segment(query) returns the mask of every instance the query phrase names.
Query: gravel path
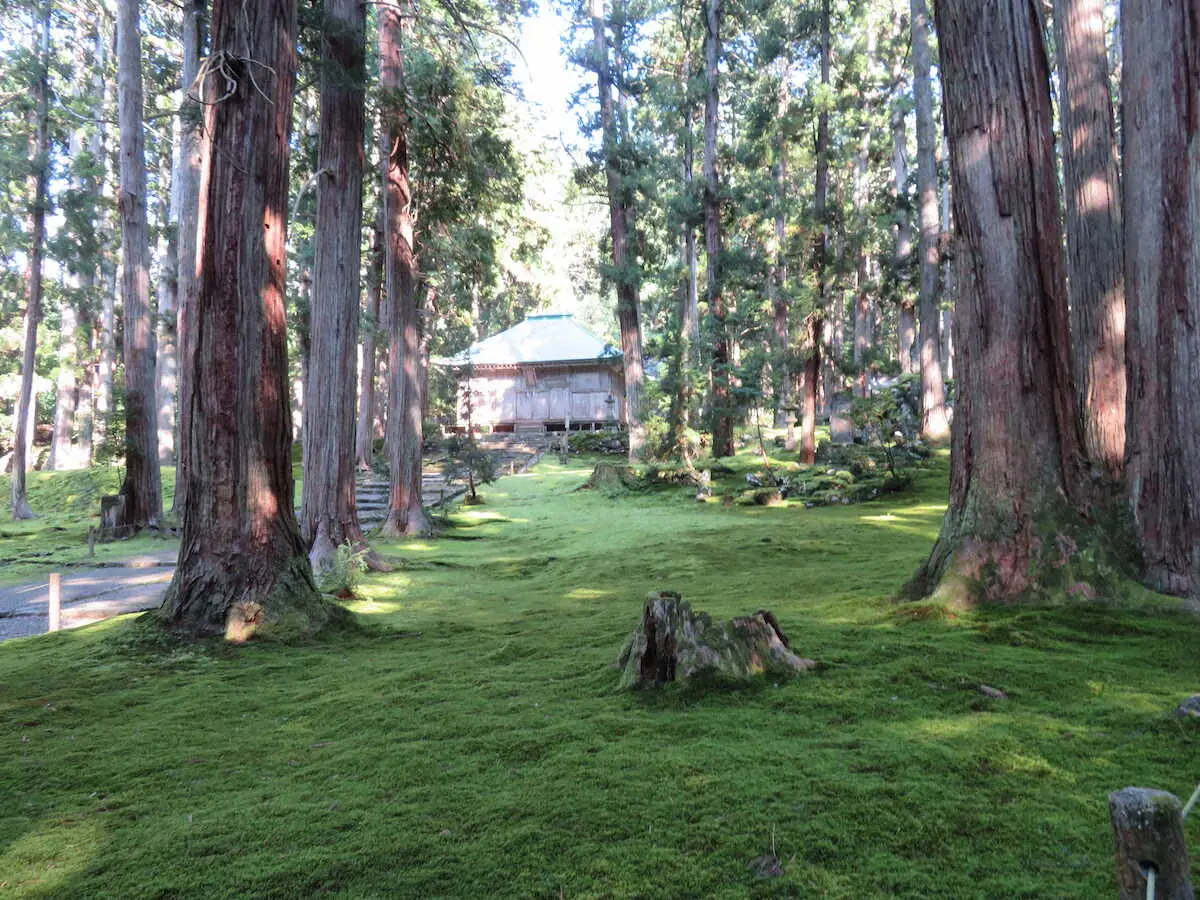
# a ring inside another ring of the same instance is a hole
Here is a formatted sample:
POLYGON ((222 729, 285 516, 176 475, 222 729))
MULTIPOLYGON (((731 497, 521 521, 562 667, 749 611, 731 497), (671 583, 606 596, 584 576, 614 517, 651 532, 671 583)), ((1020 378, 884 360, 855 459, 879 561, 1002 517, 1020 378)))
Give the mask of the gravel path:
MULTIPOLYGON (((65 629, 77 627, 117 615, 154 608, 159 604, 174 571, 175 553, 136 557, 124 561, 120 567, 109 565, 101 568, 77 570, 65 573, 61 581, 61 627, 65 629)), ((0 641, 41 634, 46 631, 49 594, 48 578, 27 584, 0 588, 0 641)))

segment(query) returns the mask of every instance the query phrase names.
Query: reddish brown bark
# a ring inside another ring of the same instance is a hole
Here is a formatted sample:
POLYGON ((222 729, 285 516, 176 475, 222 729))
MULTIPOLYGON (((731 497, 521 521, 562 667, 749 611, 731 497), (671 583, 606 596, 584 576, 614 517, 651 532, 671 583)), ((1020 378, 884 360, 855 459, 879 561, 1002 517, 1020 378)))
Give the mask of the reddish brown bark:
POLYGON ((356 418, 356 356, 358 337, 365 118, 365 9, 359 0, 326 0, 322 28, 322 57, 316 195, 316 217, 311 316, 318 325, 311 332, 305 403, 310 412, 303 431, 305 475, 300 521, 301 533, 310 546, 309 559, 315 571, 333 565, 338 545, 364 541, 357 515, 354 470, 354 445, 356 418))
POLYGON ((317 594, 293 508, 292 445, 286 353, 285 290, 289 144, 296 61, 296 12, 294 0, 264 0, 255 4, 217 0, 213 12, 212 71, 205 84, 205 150, 202 176, 194 350, 185 364, 193 366, 188 439, 191 462, 179 562, 161 612, 172 626, 196 634, 224 634, 232 640, 315 632, 340 613, 317 594))
POLYGON ((1124 466, 1126 393, 1124 265, 1119 180, 1102 0, 1054 0, 1054 18, 1063 138, 1063 179, 1065 188, 1067 273, 1075 357, 1075 377, 1083 423, 1086 450, 1093 465, 1111 481, 1120 479, 1124 466))
POLYGON ((162 521, 162 496, 157 444, 157 428, 154 332, 150 306, 150 259, 148 239, 146 173, 143 129, 140 25, 137 0, 119 0, 117 29, 120 142, 120 179, 118 198, 122 236, 122 285, 125 381, 125 478, 119 493, 125 498, 119 525, 156 528, 162 521))
POLYGON ((941 45, 944 107, 950 146, 955 219, 963 238, 961 275, 967 283, 957 310, 960 388, 953 439, 950 507, 931 557, 907 588, 911 595, 935 594, 950 601, 1009 600, 1038 595, 1049 572, 1060 587, 1079 561, 1079 520, 1072 506, 1082 503, 1083 456, 1070 369, 1066 295, 1047 65, 1038 7, 1016 0, 937 0, 937 22, 941 45))
POLYGON ((1200 412, 1196 399, 1200 386, 1200 181, 1200 14, 1189 0, 1128 0, 1122 5, 1124 145, 1125 261, 1128 320, 1127 345, 1129 371, 1127 484, 1148 584, 1159 590, 1195 596, 1200 594, 1200 412))
POLYGON ((421 326, 417 299, 412 198, 408 152, 408 116, 404 94, 404 34, 409 8, 405 1, 398 6, 381 7, 379 15, 380 84, 385 93, 384 126, 381 130, 385 160, 385 282, 389 327, 389 388, 387 441, 390 458, 391 491, 388 514, 380 533, 389 536, 427 533, 431 528, 422 506, 422 467, 423 417, 420 394, 421 326))
POLYGON ((362 360, 359 387, 355 456, 358 469, 365 471, 371 470, 374 456, 375 392, 377 365, 377 338, 380 328, 380 303, 383 284, 383 264, 385 252, 383 241, 383 208, 381 202, 372 231, 373 235, 366 282, 367 300, 365 327, 361 347, 362 360))

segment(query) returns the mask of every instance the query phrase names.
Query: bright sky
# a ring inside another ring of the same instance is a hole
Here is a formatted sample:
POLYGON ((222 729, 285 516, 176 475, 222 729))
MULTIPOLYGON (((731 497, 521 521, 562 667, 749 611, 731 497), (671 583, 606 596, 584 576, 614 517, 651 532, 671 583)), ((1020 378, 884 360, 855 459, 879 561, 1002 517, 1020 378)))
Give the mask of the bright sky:
POLYGON ((577 116, 569 110, 570 95, 583 83, 584 74, 578 67, 568 64, 563 55, 562 40, 571 24, 549 5, 545 3, 536 15, 525 21, 518 44, 525 59, 516 59, 515 73, 530 104, 538 108, 544 118, 547 134, 559 136, 569 145, 577 144, 580 140, 577 116))

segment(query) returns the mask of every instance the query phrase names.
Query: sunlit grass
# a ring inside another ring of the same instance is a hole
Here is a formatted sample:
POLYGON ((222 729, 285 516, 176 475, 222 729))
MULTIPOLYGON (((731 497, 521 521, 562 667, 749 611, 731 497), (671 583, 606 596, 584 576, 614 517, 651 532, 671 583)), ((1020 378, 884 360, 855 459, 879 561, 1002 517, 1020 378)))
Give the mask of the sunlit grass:
MULTIPOLYGON (((355 602, 365 631, 299 647, 194 644, 167 639, 132 619, 0 646, 0 895, 19 897, 577 897, 1088 898, 1115 896, 1106 793, 1132 783, 1188 792, 1196 779, 1198 732, 1169 713, 1196 685, 1197 623, 1155 595, 1134 590, 1102 607, 1024 607, 931 613, 890 599, 927 553, 944 511, 945 461, 917 478, 914 493, 858 506, 765 508, 698 504, 684 487, 615 495, 579 490, 592 462, 546 460, 531 473, 483 487, 485 505, 452 511, 441 538, 376 543, 397 571, 366 574, 355 602), (800 652, 826 664, 820 675, 740 691, 619 693, 612 664, 649 590, 672 588, 718 618, 771 607, 800 652), (774 852, 787 874, 761 881, 746 863, 774 852), (983 685, 1005 691, 1007 700, 987 697, 983 685)), ((743 454, 732 480, 756 463, 743 454)))

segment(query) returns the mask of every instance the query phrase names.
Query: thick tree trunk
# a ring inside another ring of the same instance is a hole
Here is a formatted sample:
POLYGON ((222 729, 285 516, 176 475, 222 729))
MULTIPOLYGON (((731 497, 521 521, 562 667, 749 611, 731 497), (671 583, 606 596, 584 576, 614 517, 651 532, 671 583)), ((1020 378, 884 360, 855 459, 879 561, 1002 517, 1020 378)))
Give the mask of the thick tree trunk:
POLYGON ((912 374, 918 370, 914 350, 916 346, 916 314, 909 290, 909 267, 911 263, 913 244, 913 234, 907 199, 908 168, 907 163, 905 115, 903 109, 898 105, 893 108, 891 120, 893 141, 893 195, 895 199, 894 262, 896 293, 898 304, 897 350, 902 374, 912 374))
POLYGON ((1075 360, 1075 378, 1083 420, 1085 447, 1092 464, 1112 483, 1121 478, 1124 465, 1126 396, 1124 262, 1119 179, 1115 143, 1115 129, 1105 39, 1103 0, 1054 0, 1055 41, 1057 45, 1066 215, 1067 279, 1075 360))
POLYGON ((1122 5, 1124 145, 1125 269, 1128 310, 1127 349, 1129 370, 1127 484, 1148 583, 1157 590, 1200 596, 1200 410, 1195 399, 1200 388, 1200 157, 1200 38, 1195 3, 1178 0, 1128 0, 1122 5))
POLYGON ((728 312, 722 268, 721 208, 719 174, 717 159, 717 138, 719 118, 719 79, 721 0, 705 0, 705 66, 707 90, 705 101, 704 204, 706 263, 706 294, 713 331, 711 411, 713 456, 717 458, 734 455, 733 428, 734 401, 732 387, 730 336, 727 321, 728 312))
POLYGON ((30 211, 31 238, 26 271, 27 306, 25 316, 20 388, 15 412, 14 435, 14 448, 10 494, 11 515, 15 521, 34 517, 26 496, 26 471, 31 465, 32 430, 35 424, 33 384, 35 373, 37 330, 41 315, 43 287, 43 255, 46 232, 47 187, 50 163, 48 118, 49 100, 49 72, 51 5, 47 0, 43 0, 39 14, 38 55, 38 72, 34 87, 35 98, 31 117, 33 126, 30 144, 31 157, 30 192, 32 200, 30 211))
POLYGON ((118 7, 118 85, 120 136, 120 180, 118 200, 122 229, 122 284, 125 379, 125 479, 119 492, 124 498, 122 526, 157 527, 162 521, 162 497, 157 446, 157 427, 155 409, 155 351, 150 301, 146 179, 142 110, 141 43, 137 0, 120 0, 118 7))
POLYGON ((377 350, 377 336, 380 331, 380 304, 383 281, 384 242, 383 205, 382 200, 372 230, 372 242, 366 280, 367 301, 361 349, 361 361, 356 432, 355 455, 358 469, 365 471, 371 470, 374 457, 377 350))
POLYGON ((305 480, 300 517, 301 533, 310 546, 309 560, 315 572, 332 566, 338 544, 364 542, 356 508, 354 443, 356 419, 356 356, 359 328, 361 241, 365 122, 365 9, 359 0, 326 0, 322 28, 322 52, 316 224, 311 318, 322 325, 312 331, 305 404, 322 414, 310 416, 304 431, 305 480))
POLYGON ((929 22, 925 0, 910 0, 914 103, 916 119, 920 278, 919 313, 922 437, 932 441, 945 441, 950 431, 945 406, 945 390, 941 362, 939 295, 939 227, 936 160, 937 140, 930 75, 931 65, 928 40, 929 22))
POLYGON ((956 221, 963 236, 960 275, 970 280, 958 310, 960 374, 953 444, 950 506, 931 557, 906 589, 910 595, 934 594, 951 602, 1021 599, 1064 589, 1087 595, 1094 570, 1082 562, 1080 543, 1084 536, 1074 505, 1082 505, 1083 454, 1071 377, 1061 228, 1043 26, 1038 7, 1014 0, 937 0, 938 31, 941 41, 943 96, 950 147, 956 221))
MULTIPOLYGON (((812 263, 816 284, 815 308, 811 321, 811 336, 809 353, 805 365, 801 420, 801 462, 811 464, 815 462, 817 412, 820 404, 822 351, 826 338, 826 316, 829 305, 829 287, 827 282, 829 229, 827 219, 829 184, 829 161, 830 129, 828 108, 823 105, 818 114, 813 211, 815 234, 812 263)), ((830 0, 822 0, 820 64, 821 84, 826 87, 830 84, 831 30, 830 0)))
POLYGON ((385 93, 383 140, 385 174, 385 223, 386 245, 385 280, 389 326, 389 388, 387 441, 390 458, 391 490, 388 515, 380 530, 386 537, 427 533, 431 528, 422 506, 422 464, 423 418, 420 403, 420 325, 417 298, 411 202, 412 196, 408 155, 408 117, 404 92, 404 31, 410 10, 406 0, 397 7, 385 7, 380 10, 379 38, 381 87, 385 93))
POLYGON ((594 61, 597 72, 599 104, 609 210, 614 278, 617 297, 617 311, 623 358, 629 438, 629 460, 635 463, 642 454, 645 437, 644 416, 644 376, 638 290, 638 275, 634 270, 636 263, 630 251, 630 242, 634 219, 631 192, 622 180, 620 170, 620 139, 613 101, 613 89, 606 32, 608 25, 602 0, 590 0, 594 61))
POLYGON ((195 366, 190 394, 188 492, 179 562, 162 609, 169 624, 194 634, 224 633, 229 640, 311 633, 345 614, 317 594, 294 512, 287 377, 285 295, 289 136, 296 61, 296 10, 294 0, 267 0, 254 4, 217 0, 213 12, 213 58, 223 61, 222 75, 206 79, 206 96, 194 344, 186 364, 195 366))
MULTIPOLYGON (((181 73, 183 96, 180 119, 179 155, 181 167, 178 173, 180 205, 178 224, 178 259, 176 309, 176 347, 178 360, 186 361, 195 353, 194 340, 196 326, 195 311, 197 284, 197 239, 200 179, 204 147, 200 132, 203 110, 199 102, 202 86, 195 83, 205 42, 204 27, 206 0, 185 0, 182 31, 183 57, 181 73)), ((172 514, 180 520, 187 501, 187 487, 191 480, 184 475, 190 464, 190 444, 182 437, 189 429, 192 364, 178 364, 177 369, 177 419, 179 439, 176 450, 176 482, 172 514)))

